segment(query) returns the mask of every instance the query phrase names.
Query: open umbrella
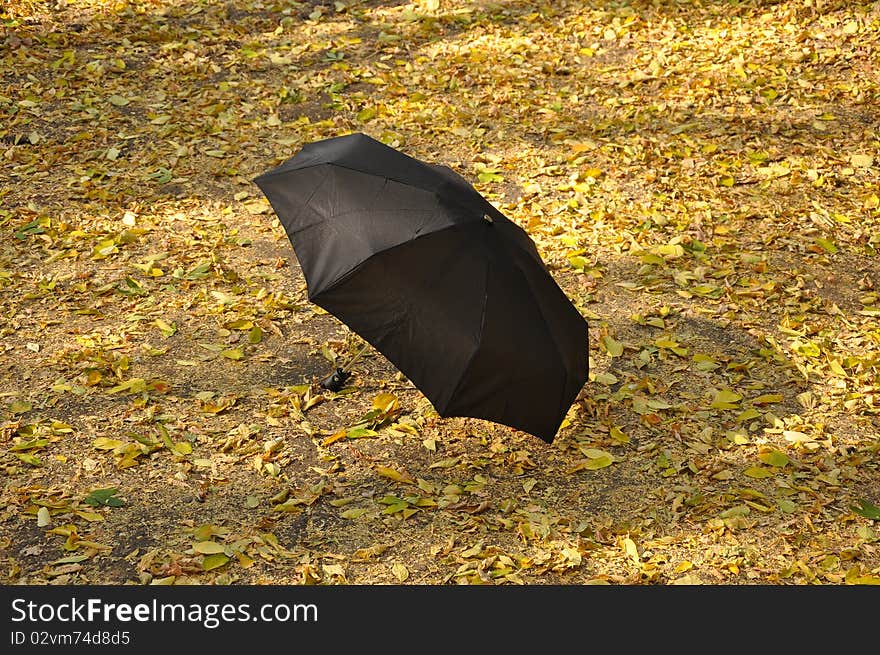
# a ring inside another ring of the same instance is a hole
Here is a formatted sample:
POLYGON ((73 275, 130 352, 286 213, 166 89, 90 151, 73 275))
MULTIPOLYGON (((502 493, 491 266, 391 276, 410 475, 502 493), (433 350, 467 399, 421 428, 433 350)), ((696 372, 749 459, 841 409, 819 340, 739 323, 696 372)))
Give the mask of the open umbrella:
POLYGON ((510 426, 552 442, 565 415, 588 377, 588 325, 549 273, 529 236, 485 199, 466 180, 447 167, 424 163, 360 133, 308 143, 293 157, 254 180, 270 202, 290 240, 306 280, 310 301, 329 311, 380 352, 430 400, 441 417, 458 416, 479 418, 510 426))

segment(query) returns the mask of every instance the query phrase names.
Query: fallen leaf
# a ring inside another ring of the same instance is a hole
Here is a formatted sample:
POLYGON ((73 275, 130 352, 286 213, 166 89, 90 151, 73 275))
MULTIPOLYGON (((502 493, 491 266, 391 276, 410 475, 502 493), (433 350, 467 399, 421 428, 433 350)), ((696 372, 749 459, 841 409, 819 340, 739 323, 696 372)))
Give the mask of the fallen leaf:
POLYGON ((213 541, 200 541, 193 544, 193 550, 197 553, 208 555, 213 554, 222 553, 225 551, 225 547, 221 544, 213 541))
POLYGON ((45 527, 51 524, 51 518, 50 513, 48 508, 44 507, 40 507, 37 513, 37 523, 38 527, 45 527))
POLYGON ((392 573, 399 582, 404 582, 410 575, 409 571, 403 563, 397 562, 391 566, 392 573))

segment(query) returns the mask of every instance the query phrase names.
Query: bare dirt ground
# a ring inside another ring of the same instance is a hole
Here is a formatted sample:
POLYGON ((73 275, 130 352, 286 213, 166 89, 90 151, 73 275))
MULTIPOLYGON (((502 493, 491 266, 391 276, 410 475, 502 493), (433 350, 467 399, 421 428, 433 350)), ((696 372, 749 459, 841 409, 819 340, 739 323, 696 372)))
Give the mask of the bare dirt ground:
POLYGON ((840 585, 880 583, 878 433, 880 170, 879 3, 814 0, 711 2, 346 1, 342 2, 11 0, 0 9, 0 338, 0 580, 7 584, 591 584, 840 585), (350 385, 335 395, 315 384, 361 345, 345 326, 310 303, 290 242, 252 180, 312 140, 361 131, 421 159, 452 166, 532 235, 555 278, 590 323, 591 377, 553 444, 477 419, 440 419, 419 391, 374 351, 359 361, 350 385))

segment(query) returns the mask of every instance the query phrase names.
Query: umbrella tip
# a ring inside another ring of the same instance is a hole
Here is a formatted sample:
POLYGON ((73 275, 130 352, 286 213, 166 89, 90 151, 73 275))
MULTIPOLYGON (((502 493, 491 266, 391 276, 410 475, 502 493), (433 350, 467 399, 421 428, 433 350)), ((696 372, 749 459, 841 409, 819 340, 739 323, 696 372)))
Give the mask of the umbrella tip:
POLYGON ((484 213, 483 218, 484 221, 490 224, 494 224, 494 220, 493 218, 490 214, 486 213, 484 213))

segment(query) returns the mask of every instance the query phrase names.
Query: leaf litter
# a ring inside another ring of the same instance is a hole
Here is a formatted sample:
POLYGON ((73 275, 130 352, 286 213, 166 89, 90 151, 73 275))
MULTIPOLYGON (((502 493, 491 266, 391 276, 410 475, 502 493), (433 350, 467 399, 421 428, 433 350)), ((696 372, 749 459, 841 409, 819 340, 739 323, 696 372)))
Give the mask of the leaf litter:
POLYGON ((880 581, 878 538, 878 276, 880 150, 877 4, 868 2, 686 3, 390 3, 130 2, 12 0, 4 4, 0 93, 0 288, 3 313, 0 445, 4 476, 0 551, 6 583, 536 584, 875 584, 880 581), (307 301, 306 286, 282 229, 249 180, 306 142, 360 130, 422 158, 451 165, 532 236, 559 283, 591 324, 591 377, 553 445, 474 419, 439 419, 430 404, 380 356, 367 352, 346 389, 330 394, 315 383, 357 348, 347 329, 307 301))

